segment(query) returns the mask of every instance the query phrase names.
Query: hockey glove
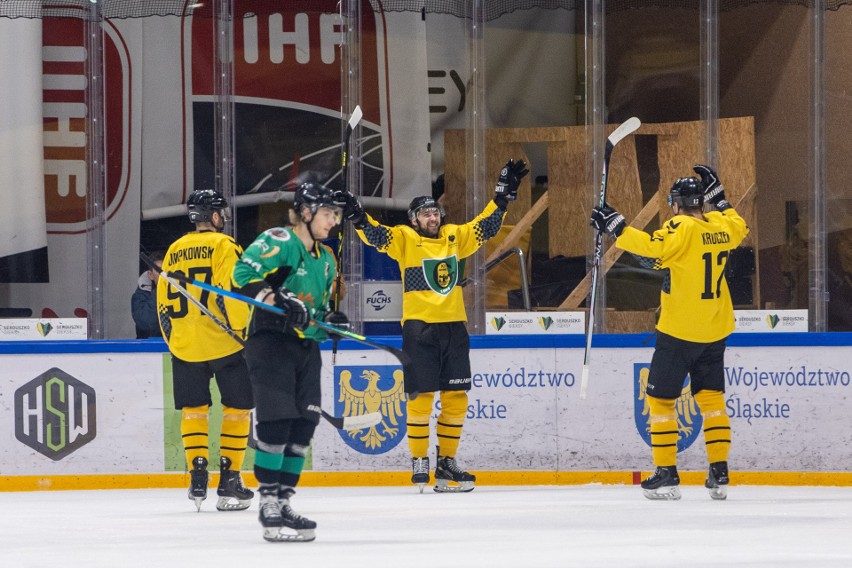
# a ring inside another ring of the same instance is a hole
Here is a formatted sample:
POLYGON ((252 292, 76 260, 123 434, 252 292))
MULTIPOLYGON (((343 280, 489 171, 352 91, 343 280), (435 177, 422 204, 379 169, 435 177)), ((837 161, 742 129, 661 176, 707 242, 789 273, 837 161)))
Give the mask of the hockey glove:
POLYGON ((607 204, 602 207, 596 207, 592 209, 591 220, 591 225, 597 230, 614 237, 618 237, 624 229, 626 225, 625 218, 607 204))
POLYGON ((519 186, 521 181, 529 172, 524 161, 519 159, 516 163, 510 159, 502 169, 495 190, 495 194, 494 201, 500 209, 506 210, 508 202, 516 199, 519 186))
POLYGON ((343 211, 343 218, 353 224, 356 228, 360 229, 367 225, 366 215, 358 199, 350 191, 336 191, 333 197, 335 204, 341 207, 343 211))
POLYGON ((730 203, 725 199, 724 188, 719 180, 716 172, 709 166, 701 164, 697 164, 692 168, 701 178, 704 189, 704 201, 713 204, 717 210, 722 211, 731 207, 730 203))
MULTIPOLYGON (((351 327, 348 317, 344 313, 337 311, 332 311, 325 315, 324 322, 345 331, 349 331, 351 327)), ((338 340, 345 337, 328 330, 328 334, 331 339, 338 340)))
POLYGON ((292 292, 282 287, 275 295, 275 305, 285 311, 284 320, 284 330, 288 332, 290 328, 296 328, 303 331, 310 325, 310 320, 307 309, 304 303, 292 292))

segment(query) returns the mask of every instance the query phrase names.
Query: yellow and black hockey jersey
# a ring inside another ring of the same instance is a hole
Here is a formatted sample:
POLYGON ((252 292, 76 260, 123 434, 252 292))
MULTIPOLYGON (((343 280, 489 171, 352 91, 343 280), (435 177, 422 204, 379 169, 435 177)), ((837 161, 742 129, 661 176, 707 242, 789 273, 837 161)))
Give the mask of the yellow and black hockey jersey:
MULTIPOLYGON (((240 350, 242 346, 178 291, 161 279, 157 287, 157 306, 161 329, 171 353, 180 359, 191 362, 207 361, 227 356, 240 350)), ((200 231, 186 234, 171 245, 165 255, 162 267, 163 272, 177 272, 190 279, 200 281, 230 290, 232 269, 242 253, 241 247, 228 235, 211 231, 200 231)), ((240 336, 244 336, 248 313, 248 305, 187 284, 184 288, 222 322, 228 325, 240 336)))
POLYGON ((450 224, 442 225, 436 238, 423 237, 410 226, 402 225, 388 227, 380 224, 368 215, 369 226, 357 231, 360 238, 399 263, 403 281, 403 309, 402 322, 409 320, 419 320, 431 323, 466 321, 462 290, 457 286, 462 279, 460 261, 476 252, 484 242, 499 232, 505 212, 491 200, 481 214, 468 223, 461 225, 450 224))
POLYGON ((722 212, 715 211, 704 214, 705 220, 678 214, 666 222, 662 228, 650 234, 627 226, 615 242, 616 246, 635 255, 645 267, 668 271, 661 293, 661 313, 657 328, 661 332, 686 341, 708 343, 722 339, 734 331, 735 323, 732 302, 724 274, 730 251, 738 246, 749 232, 746 223, 732 207, 722 212))

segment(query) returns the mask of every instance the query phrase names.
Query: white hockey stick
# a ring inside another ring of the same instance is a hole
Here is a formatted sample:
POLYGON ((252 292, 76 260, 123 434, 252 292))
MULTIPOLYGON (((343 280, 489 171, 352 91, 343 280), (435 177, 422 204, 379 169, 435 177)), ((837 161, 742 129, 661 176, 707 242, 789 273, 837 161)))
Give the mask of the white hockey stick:
MULTIPOLYGON (((583 364, 580 387, 580 398, 585 400, 588 386, 590 356, 595 314, 598 277, 603 245, 603 233, 599 231, 596 236, 591 290, 590 294, 589 313, 583 364)), ((636 131, 642 125, 638 117, 632 117, 623 123, 610 134, 606 142, 602 171, 600 198, 599 206, 604 207, 606 200, 608 169, 611 156, 614 146, 628 135, 636 131)))

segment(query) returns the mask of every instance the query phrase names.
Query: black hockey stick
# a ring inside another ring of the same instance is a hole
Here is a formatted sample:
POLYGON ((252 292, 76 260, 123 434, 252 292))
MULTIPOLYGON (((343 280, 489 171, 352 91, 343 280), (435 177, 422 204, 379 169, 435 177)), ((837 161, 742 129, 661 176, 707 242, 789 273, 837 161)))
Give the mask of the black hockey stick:
POLYGON ((147 266, 153 270, 170 285, 174 288, 205 315, 209 317, 219 327, 240 344, 244 345, 243 339, 231 328, 214 315, 208 308, 192 295, 179 283, 167 274, 162 271, 149 256, 140 252, 140 257, 147 266))
MULTIPOLYGON (((286 315, 286 311, 276 306, 264 303, 253 298, 199 281, 187 278, 180 274, 170 272, 168 275, 184 283, 224 296, 247 303, 258 308, 280 315, 286 315)), ((311 319, 309 323, 331 334, 335 334, 370 346, 388 352, 398 359, 403 366, 411 362, 409 356, 401 350, 391 346, 371 340, 359 334, 327 324, 327 323, 311 319)))
MULTIPOLYGON (((160 276, 207 316, 236 341, 241 345, 245 347, 245 342, 240 336, 217 317, 173 278, 163 271, 144 253, 140 253, 140 257, 150 268, 155 270, 160 276)), ((377 412, 358 416, 336 417, 321 409, 321 415, 337 429, 347 430, 358 430, 378 424, 382 419, 382 415, 377 412)))
MULTIPOLYGON (((356 105, 347 124, 344 135, 341 154, 342 182, 343 191, 348 192, 350 141, 353 132, 363 116, 363 113, 359 105, 356 105)), ((343 247, 345 238, 345 222, 340 228, 337 256, 338 265, 335 286, 334 309, 340 311, 341 292, 343 283, 342 278, 343 247)), ((335 365, 338 344, 338 340, 334 338, 332 348, 332 365, 335 365)))
MULTIPOLYGON (((595 314, 598 278, 603 245, 603 233, 599 231, 596 235, 594 252, 592 282, 590 296, 588 324, 586 335, 584 358, 580 387, 580 398, 585 399, 588 385, 590 356, 595 314)), ((611 156, 614 146, 628 135, 636 131, 642 125, 638 117, 632 117, 623 123, 610 134, 606 142, 602 171, 600 198, 599 206, 604 207, 606 200, 608 169, 611 156)))

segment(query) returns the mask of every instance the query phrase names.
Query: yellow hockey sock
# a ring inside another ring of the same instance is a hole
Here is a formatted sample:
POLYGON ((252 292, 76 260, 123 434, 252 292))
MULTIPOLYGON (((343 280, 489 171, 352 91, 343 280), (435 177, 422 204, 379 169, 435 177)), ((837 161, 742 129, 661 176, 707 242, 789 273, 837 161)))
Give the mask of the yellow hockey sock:
POLYGON ((224 406, 220 444, 221 448, 220 453, 221 457, 227 457, 231 463, 231 470, 240 471, 243 465, 250 427, 250 410, 237 409, 224 406))
POLYGON ((197 457, 202 457, 209 462, 208 439, 208 412, 209 408, 206 405, 197 407, 185 407, 182 409, 181 422, 181 432, 188 470, 192 470, 192 460, 197 457))
POLYGON ((468 396, 466 391, 442 391, 440 395, 441 405, 441 412, 438 417, 437 424, 437 435, 439 448, 438 452, 441 457, 455 457, 457 452, 468 407, 468 396))
POLYGON ((663 399, 647 396, 650 409, 650 416, 649 420, 653 461, 655 466, 674 466, 677 462, 677 444, 679 436, 675 408, 676 399, 663 399))
POLYGON ((434 393, 420 393, 416 398, 407 400, 407 418, 408 442, 411 456, 415 458, 422 458, 427 457, 428 453, 430 432, 429 429, 429 423, 434 397, 434 393))
POLYGON ((726 412, 723 392, 708 390, 700 390, 694 397, 703 415, 703 428, 708 459, 711 464, 722 461, 727 462, 731 443, 731 434, 730 419, 726 412))

